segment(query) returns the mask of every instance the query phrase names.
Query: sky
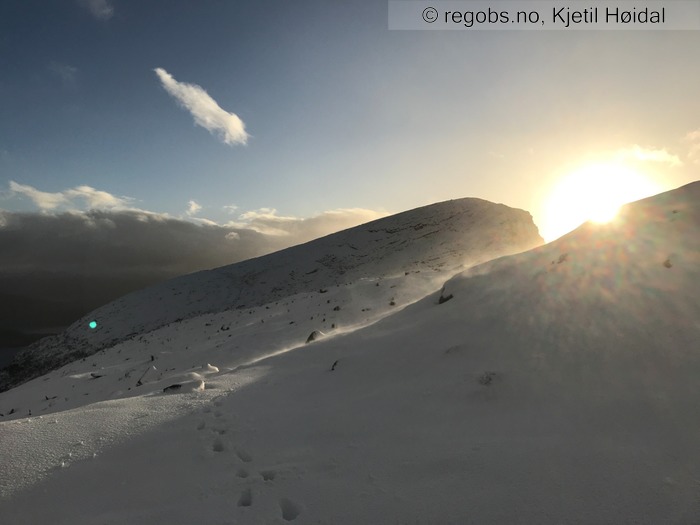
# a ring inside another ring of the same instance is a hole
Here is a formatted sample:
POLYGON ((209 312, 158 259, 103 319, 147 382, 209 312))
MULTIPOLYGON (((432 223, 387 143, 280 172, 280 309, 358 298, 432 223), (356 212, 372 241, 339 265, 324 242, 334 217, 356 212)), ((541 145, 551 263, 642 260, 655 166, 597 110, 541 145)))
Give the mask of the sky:
MULTIPOLYGON (((576 227, 582 218, 570 215, 575 203, 584 215, 601 196, 615 192, 630 200, 697 180, 700 160, 700 72, 697 67, 700 31, 389 31, 387 1, 251 1, 7 0, 0 3, 0 243, 21 237, 41 240, 26 243, 20 256, 4 262, 6 271, 53 264, 42 245, 48 239, 75 258, 85 240, 84 227, 115 249, 133 251, 130 228, 114 228, 123 222, 157 223, 166 229, 149 239, 156 252, 163 239, 177 243, 179 232, 193 227, 221 251, 216 264, 244 259, 392 213, 448 199, 477 197, 528 210, 548 241, 576 227), (562 193, 561 186, 573 173, 579 182, 562 193), (240 239, 259 236, 255 250, 240 239), (608 183, 622 172, 628 182, 608 183)), ((207 258, 198 267, 214 264, 207 258)))
MULTIPOLYGON (((270 208, 285 216, 306 217, 332 209, 357 208, 394 212, 448 198, 479 197, 526 209, 538 217, 545 191, 561 173, 588 159, 635 146, 667 151, 683 160, 689 149, 683 139, 698 128, 698 32, 548 32, 388 31, 386 2, 165 1, 87 0, 8 0, 0 8, 0 182, 6 192, 0 205, 8 211, 37 210, 36 203, 10 188, 11 181, 51 194, 87 186, 125 200, 134 208, 185 217, 195 201, 196 215, 222 224, 245 213, 270 208), (163 79, 186 90, 191 84, 223 114, 240 122, 240 134, 227 136, 214 120, 209 130, 199 124, 163 79)), ((669 188, 693 180, 693 174, 671 169, 663 177, 669 188)))

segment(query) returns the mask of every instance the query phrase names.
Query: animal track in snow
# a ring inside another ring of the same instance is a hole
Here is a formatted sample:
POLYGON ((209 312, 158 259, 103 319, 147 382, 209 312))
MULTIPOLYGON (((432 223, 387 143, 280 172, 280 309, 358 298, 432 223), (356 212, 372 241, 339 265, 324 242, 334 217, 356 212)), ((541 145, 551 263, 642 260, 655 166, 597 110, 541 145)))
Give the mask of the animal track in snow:
POLYGON ((250 487, 243 489, 240 495, 238 502, 238 507, 248 507, 252 505, 252 491, 250 487))
POLYGON ((276 476, 276 472, 273 470, 262 470, 264 471, 260 471, 260 476, 261 475, 264 481, 272 481, 274 480, 276 476))
POLYGON ((240 460, 244 462, 248 463, 252 461, 252 456, 244 450, 239 448, 237 450, 236 448, 236 453, 240 460))
POLYGON ((279 502, 282 513, 282 518, 286 521, 293 521, 298 517, 301 512, 300 506, 293 501, 287 498, 282 498, 279 502))
POLYGON ((223 441, 219 438, 217 438, 214 442, 212 448, 213 452, 221 452, 225 451, 225 447, 223 441))
MULTIPOLYGON (((243 485, 249 485, 242 489, 238 497, 237 507, 253 507, 253 490, 251 484, 255 485, 255 478, 251 479, 251 471, 244 467, 239 467, 235 472, 235 476, 241 480, 246 480, 243 485)), ((302 506, 287 497, 279 498, 279 503, 282 519, 288 522, 295 521, 302 511, 302 506)), ((221 419, 213 419, 210 423, 216 423, 209 427, 213 433, 217 435, 212 444, 212 452, 225 452, 229 449, 221 436, 227 433, 229 429, 220 425, 221 419)), ((277 478, 277 471, 269 468, 257 472, 267 487, 277 478)), ((250 464, 254 461, 252 456, 247 450, 234 445, 233 450, 240 461, 250 464)), ((211 407, 206 407, 202 410, 215 418, 220 418, 224 415, 218 410, 212 411, 211 407)), ((197 426, 197 430, 202 430, 208 426, 203 419, 197 426)), ((221 404, 215 401, 214 405, 220 408, 221 404)))

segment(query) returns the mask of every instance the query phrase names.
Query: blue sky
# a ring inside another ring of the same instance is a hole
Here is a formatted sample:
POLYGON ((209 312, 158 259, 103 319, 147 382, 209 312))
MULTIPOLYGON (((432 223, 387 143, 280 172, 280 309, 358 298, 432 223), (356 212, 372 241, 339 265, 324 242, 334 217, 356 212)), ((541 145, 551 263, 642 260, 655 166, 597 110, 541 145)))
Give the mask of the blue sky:
POLYGON ((0 3, 0 208, 10 212, 56 213, 68 209, 86 211, 92 207, 128 207, 187 220, 205 219, 221 224, 247 222, 266 215, 306 219, 332 210, 363 209, 368 214, 399 211, 450 198, 479 197, 529 210, 542 227, 548 197, 558 180, 586 164, 621 159, 666 190, 696 179, 700 153, 700 71, 697 67, 700 31, 538 32, 388 31, 386 1, 247 1, 7 0, 0 3), (177 82, 200 86, 223 111, 241 118, 248 136, 246 144, 227 143, 216 133, 195 124, 194 116, 165 89, 154 68, 164 69, 177 82))

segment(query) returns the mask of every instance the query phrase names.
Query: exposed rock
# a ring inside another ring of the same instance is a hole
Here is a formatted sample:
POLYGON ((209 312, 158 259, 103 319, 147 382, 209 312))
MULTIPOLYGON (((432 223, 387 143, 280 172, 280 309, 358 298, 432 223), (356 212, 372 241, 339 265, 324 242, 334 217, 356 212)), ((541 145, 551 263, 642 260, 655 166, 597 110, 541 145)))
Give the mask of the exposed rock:
POLYGON ((314 330, 308 337, 306 341, 307 344, 320 338, 325 336, 326 335, 322 332, 317 330, 314 330))

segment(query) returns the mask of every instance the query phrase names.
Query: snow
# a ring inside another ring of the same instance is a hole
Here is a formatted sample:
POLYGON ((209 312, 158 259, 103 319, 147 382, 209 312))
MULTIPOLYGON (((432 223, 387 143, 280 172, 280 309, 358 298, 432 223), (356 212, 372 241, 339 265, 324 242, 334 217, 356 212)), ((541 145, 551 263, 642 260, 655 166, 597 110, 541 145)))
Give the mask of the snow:
MULTIPOLYGON (((25 372, 34 371, 27 379, 125 341, 136 339, 155 330, 208 314, 230 313, 209 318, 208 323, 242 322, 247 314, 249 322, 258 317, 260 307, 274 308, 277 315, 302 313, 298 303, 313 294, 336 292, 338 300, 352 300, 352 294, 360 294, 365 301, 372 298, 355 289, 355 285, 394 279, 386 285, 397 287, 395 295, 388 300, 398 307, 419 298, 456 271, 501 255, 521 252, 543 243, 529 213, 478 199, 459 199, 421 208, 375 221, 266 256, 225 267, 181 277, 128 295, 92 312, 76 322, 64 333, 41 341, 22 354, 23 366, 10 378, 0 372, 0 391, 23 381, 25 372), (98 329, 88 330, 87 325, 97 320, 98 329), (412 278, 404 282, 395 280, 408 274, 412 278)), ((339 320, 346 323, 368 319, 381 313, 376 311, 353 320, 341 315, 339 320)), ((316 297, 318 303, 331 297, 316 297)), ((292 319, 296 324, 301 320, 296 316, 292 319)))
MULTIPOLYGON (((7 523, 324 523, 345 524, 368 523, 692 523, 700 516, 700 352, 700 306, 697 299, 700 276, 700 183, 626 206, 618 220, 608 225, 586 225, 553 243, 460 271, 396 272, 396 262, 381 278, 368 271, 320 291, 317 282, 282 299, 269 296, 244 309, 204 311, 162 326, 160 317, 140 333, 1 394, 0 510, 7 523), (162 390, 172 384, 190 385, 172 394, 162 390), (305 344, 314 329, 326 335, 305 344)), ((494 235, 492 227, 480 222, 481 235, 494 235)))

